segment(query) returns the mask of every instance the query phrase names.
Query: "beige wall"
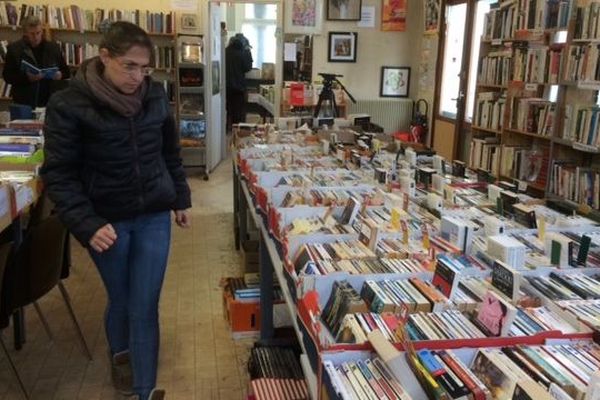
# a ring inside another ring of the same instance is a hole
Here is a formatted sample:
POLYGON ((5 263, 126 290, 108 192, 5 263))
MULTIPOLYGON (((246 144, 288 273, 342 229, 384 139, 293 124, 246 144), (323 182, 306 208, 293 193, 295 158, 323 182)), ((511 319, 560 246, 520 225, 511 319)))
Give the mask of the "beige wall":
POLYGON ((422 10, 422 0, 409 0, 407 10, 407 28, 405 32, 381 32, 381 0, 362 0, 363 6, 375 6, 375 28, 358 28, 356 21, 345 22, 331 21, 324 21, 322 34, 314 38, 313 67, 313 80, 320 80, 317 74, 321 72, 343 74, 342 82, 357 99, 368 99, 379 98, 381 66, 411 66, 411 72, 410 97, 415 97, 417 93, 418 63, 416 43, 423 31, 422 10), (327 61, 328 41, 328 31, 358 32, 357 53, 357 63, 331 63, 327 61))

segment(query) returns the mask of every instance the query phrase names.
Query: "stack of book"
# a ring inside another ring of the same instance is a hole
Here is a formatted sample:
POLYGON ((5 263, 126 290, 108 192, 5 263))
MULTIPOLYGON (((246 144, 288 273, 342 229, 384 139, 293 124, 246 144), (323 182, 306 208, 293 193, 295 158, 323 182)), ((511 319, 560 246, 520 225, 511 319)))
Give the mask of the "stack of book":
POLYGON ((543 136, 547 136, 551 135, 555 118, 556 104, 552 102, 539 98, 515 98, 513 109, 517 111, 512 114, 512 129, 535 134, 543 136))
POLYGON ((512 53, 509 48, 508 50, 492 51, 482 58, 480 62, 478 78, 478 84, 485 85, 490 85, 507 86, 509 81, 511 68, 512 53))
POLYGON ((309 399, 308 390, 304 376, 296 355, 293 350, 287 348, 275 347, 256 347, 251 350, 248 366, 251 380, 250 386, 256 400, 269 400, 273 399, 292 400, 309 399))
POLYGON ((329 382, 333 391, 332 395, 344 400, 349 399, 378 399, 401 400, 411 400, 411 398, 407 393, 398 380, 394 376, 384 361, 378 357, 374 356, 367 359, 340 363, 336 365, 332 361, 326 360, 323 361, 325 379, 329 382))
POLYGON ((343 331, 343 325, 344 317, 348 314, 353 314, 359 312, 366 312, 367 308, 365 303, 361 298, 358 292, 346 281, 335 281, 332 288, 331 294, 323 310, 321 319, 335 338, 338 338, 343 331))

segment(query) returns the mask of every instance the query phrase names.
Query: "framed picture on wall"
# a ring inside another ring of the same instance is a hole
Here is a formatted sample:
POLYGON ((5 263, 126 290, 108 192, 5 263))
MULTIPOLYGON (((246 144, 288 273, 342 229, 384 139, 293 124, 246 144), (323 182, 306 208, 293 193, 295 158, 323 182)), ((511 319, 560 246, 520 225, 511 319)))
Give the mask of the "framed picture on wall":
POLYGON ((440 0, 426 0, 423 2, 424 6, 425 30, 425 34, 433 34, 437 33, 439 29, 440 9, 440 0))
POLYGON ((198 29, 198 22, 197 15, 195 14, 182 14, 181 17, 181 22, 180 26, 182 31, 197 31, 198 29))
POLYGON ((356 62, 357 52, 357 33, 353 32, 329 32, 328 51, 328 62, 356 62))
POLYGON ((381 31, 406 31, 407 0, 382 0, 382 22, 381 31))
POLYGON ((284 33, 310 34, 317 34, 321 32, 323 16, 323 0, 289 0, 285 2, 284 13, 284 33))
POLYGON ((327 0, 327 20, 353 21, 357 21, 361 20, 361 10, 362 0, 327 0))
POLYGON ((382 97, 408 97, 409 93, 410 77, 410 67, 401 67, 383 66, 381 70, 380 95, 382 97))

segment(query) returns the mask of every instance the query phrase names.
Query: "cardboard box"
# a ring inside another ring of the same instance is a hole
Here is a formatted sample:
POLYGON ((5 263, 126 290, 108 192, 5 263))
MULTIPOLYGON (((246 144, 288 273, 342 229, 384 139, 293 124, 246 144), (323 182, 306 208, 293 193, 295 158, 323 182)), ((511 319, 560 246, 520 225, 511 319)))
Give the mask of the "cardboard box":
POLYGON ((242 254, 241 256, 243 272, 246 273, 259 272, 259 242, 255 240, 246 240, 242 245, 242 254))
POLYGON ((235 300, 226 286, 223 291, 223 313, 225 318, 228 322, 232 332, 232 336, 236 339, 246 337, 254 337, 259 335, 260 329, 260 302, 242 302, 235 300))

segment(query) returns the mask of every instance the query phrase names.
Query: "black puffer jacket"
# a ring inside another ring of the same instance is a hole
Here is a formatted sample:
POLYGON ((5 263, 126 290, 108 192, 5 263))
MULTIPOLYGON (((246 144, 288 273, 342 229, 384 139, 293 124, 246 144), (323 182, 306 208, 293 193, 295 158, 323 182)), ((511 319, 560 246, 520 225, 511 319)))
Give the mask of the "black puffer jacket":
POLYGON ((107 223, 135 217, 144 213, 185 209, 191 206, 190 193, 179 153, 178 136, 175 131, 175 125, 163 87, 155 82, 150 82, 141 112, 135 117, 127 118, 120 115, 94 97, 86 82, 82 80, 73 80, 68 89, 56 93, 50 100, 46 113, 45 144, 45 160, 41 174, 49 196, 55 204, 62 221, 81 243, 87 246, 89 241, 96 231, 107 223))

